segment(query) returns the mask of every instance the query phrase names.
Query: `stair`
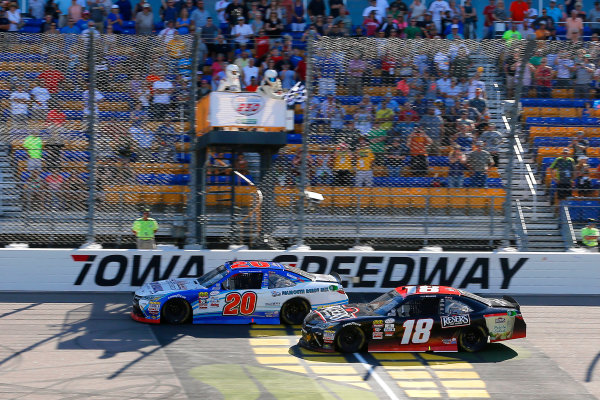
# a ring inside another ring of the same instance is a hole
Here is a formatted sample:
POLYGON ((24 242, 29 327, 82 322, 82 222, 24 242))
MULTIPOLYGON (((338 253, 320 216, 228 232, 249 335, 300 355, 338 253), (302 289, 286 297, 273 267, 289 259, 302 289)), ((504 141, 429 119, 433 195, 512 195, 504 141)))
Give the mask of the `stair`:
POLYGON ((11 164, 10 155, 10 145, 2 143, 0 143, 0 217, 3 217, 20 213, 22 209, 20 202, 19 189, 17 182, 14 175, 14 169, 11 164))

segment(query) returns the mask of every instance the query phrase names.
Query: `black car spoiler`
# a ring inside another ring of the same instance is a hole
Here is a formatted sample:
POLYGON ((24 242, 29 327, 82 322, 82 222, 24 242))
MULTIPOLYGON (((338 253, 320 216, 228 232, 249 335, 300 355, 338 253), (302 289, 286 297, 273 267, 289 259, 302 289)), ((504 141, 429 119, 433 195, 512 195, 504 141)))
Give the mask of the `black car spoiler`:
POLYGON ((333 271, 328 274, 332 276, 333 276, 340 286, 342 286, 342 280, 340 276, 337 272, 333 271))
POLYGON ((502 298, 502 299, 514 304, 515 308, 519 311, 520 311, 520 305, 512 296, 504 295, 502 298))

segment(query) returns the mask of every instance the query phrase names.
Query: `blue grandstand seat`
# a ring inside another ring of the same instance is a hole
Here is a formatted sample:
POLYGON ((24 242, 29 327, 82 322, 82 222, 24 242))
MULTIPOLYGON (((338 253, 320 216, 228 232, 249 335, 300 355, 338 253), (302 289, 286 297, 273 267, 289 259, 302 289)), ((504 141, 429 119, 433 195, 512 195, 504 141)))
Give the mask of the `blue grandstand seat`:
POLYGON ((81 92, 61 91, 62 92, 58 92, 55 96, 56 99, 66 101, 83 101, 83 93, 81 92))
POLYGON ((89 152, 85 151, 62 151, 62 156, 65 161, 89 161, 89 152))
POLYGON ((7 71, 0 71, 0 80, 3 80, 10 79, 11 75, 12 75, 11 72, 7 71))
POLYGON ((539 117, 527 117, 526 119, 526 123, 529 124, 537 124, 535 125, 545 124, 545 118, 539 117))
POLYGON ((117 120, 126 121, 131 119, 131 113, 126 111, 100 111, 99 114, 99 118, 102 120, 117 120))
POLYGON ((373 181, 374 186, 381 186, 385 187, 392 186, 389 177, 375 177, 374 176, 373 181))
POLYGON ((19 32, 24 33, 40 33, 40 29, 42 29, 38 26, 23 26, 19 31, 19 32))
POLYGON ((595 118, 585 117, 581 119, 583 124, 586 125, 600 125, 600 118, 595 118))
POLYGON ((122 101, 126 101, 130 102, 134 100, 132 98, 128 93, 124 92, 106 92, 108 93, 103 93, 104 97, 104 101, 109 101, 113 102, 122 101))
POLYGON ((39 74, 39 72, 25 72, 23 76, 24 76, 25 79, 32 80, 36 79, 39 74))
POLYGON ((566 125, 580 125, 582 124, 582 120, 581 118, 569 117, 563 117, 562 119, 562 123, 566 125))
POLYGON ((301 144, 302 142, 302 134, 290 133, 288 134, 287 135, 287 143, 290 144, 301 144))
POLYGON ((28 18, 24 20, 25 25, 23 26, 41 27, 44 21, 43 19, 28 18))
POLYGON ((177 153, 176 156, 176 162, 181 163, 190 163, 191 161, 191 154, 187 153, 177 153))
POLYGON ((186 134, 181 134, 176 137, 176 141, 178 142, 182 142, 189 143, 191 142, 191 136, 186 134))
POLYGON ((83 111, 75 110, 65 110, 63 111, 66 116, 68 120, 82 120, 84 116, 84 115, 83 111))
POLYGON ((48 55, 38 54, 12 53, 5 53, 0 55, 0 62, 33 62, 37 63, 42 62, 48 62, 48 55))
POLYGON ((133 35, 136 34, 136 29, 134 28, 123 28, 122 33, 123 34, 129 35, 133 35))
POLYGON ((487 184, 489 188, 502 188, 503 186, 501 178, 488 178, 487 180, 487 184))
POLYGON ((312 141, 318 144, 329 144, 333 143, 333 137, 329 135, 312 135, 311 138, 312 141))
POLYGON ((295 114, 294 117, 294 123, 296 124, 300 124, 304 122, 304 115, 302 114, 295 114))
POLYGON ((600 147, 600 137, 591 137, 593 138, 588 138, 590 147, 600 147))
POLYGON ((136 22, 134 21, 124 21, 123 24, 123 28, 135 28, 136 24, 136 22))

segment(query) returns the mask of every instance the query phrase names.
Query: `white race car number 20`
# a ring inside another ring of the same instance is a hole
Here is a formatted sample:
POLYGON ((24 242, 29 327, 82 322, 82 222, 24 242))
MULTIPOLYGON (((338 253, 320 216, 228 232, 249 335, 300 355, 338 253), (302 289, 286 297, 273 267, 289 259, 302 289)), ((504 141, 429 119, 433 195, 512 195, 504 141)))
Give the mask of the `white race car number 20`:
POLYGON ((404 331, 401 341, 401 344, 408 344, 411 342, 417 344, 425 343, 429 340, 434 321, 430 318, 426 319, 413 320, 407 320, 403 323, 404 331))

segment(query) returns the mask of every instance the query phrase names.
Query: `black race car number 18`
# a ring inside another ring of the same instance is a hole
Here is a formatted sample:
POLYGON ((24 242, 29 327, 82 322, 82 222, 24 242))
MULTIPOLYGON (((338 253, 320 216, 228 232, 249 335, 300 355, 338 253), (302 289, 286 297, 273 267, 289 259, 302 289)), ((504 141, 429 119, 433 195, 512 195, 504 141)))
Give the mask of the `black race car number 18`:
POLYGON ((408 344, 411 342, 415 344, 425 343, 429 340, 434 320, 429 318, 430 319, 407 320, 403 323, 404 331, 401 341, 401 344, 408 344))
POLYGON ((256 307, 257 297, 256 293, 252 292, 246 292, 241 295, 238 292, 228 293, 225 299, 225 305, 223 309, 223 315, 227 315, 231 316, 236 315, 250 315, 254 313, 256 307))

